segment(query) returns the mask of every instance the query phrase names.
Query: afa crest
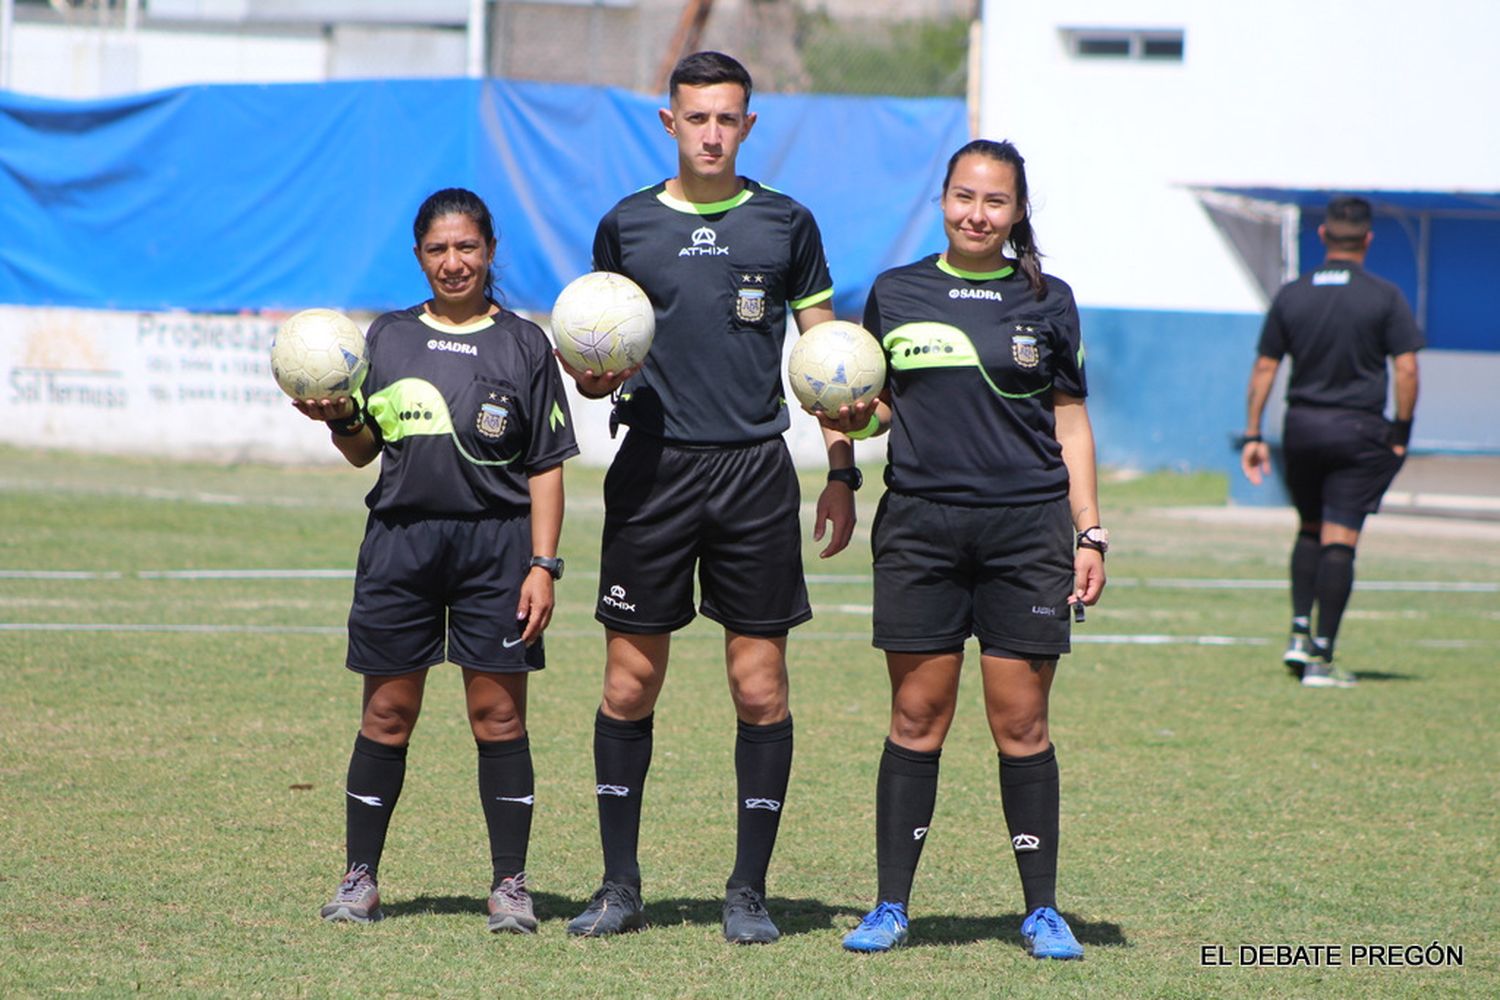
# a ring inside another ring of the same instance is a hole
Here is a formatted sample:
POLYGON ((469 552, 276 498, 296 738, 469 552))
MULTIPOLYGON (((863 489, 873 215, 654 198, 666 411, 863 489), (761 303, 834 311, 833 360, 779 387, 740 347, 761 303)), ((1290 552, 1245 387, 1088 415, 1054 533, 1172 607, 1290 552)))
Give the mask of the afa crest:
POLYGON ((497 440, 502 437, 508 425, 512 402, 509 396, 500 396, 496 399, 492 393, 492 401, 482 403, 476 418, 476 429, 481 436, 491 440, 497 440))
POLYGON ((1013 359, 1019 367, 1029 369, 1036 368, 1040 362, 1040 351, 1038 345, 1038 339, 1033 332, 1034 328, 1018 324, 1012 336, 1012 355, 1013 359))
POLYGON ((742 322, 751 323, 758 322, 764 319, 766 314, 766 292, 760 289, 741 288, 738 293, 735 308, 736 317, 742 322))

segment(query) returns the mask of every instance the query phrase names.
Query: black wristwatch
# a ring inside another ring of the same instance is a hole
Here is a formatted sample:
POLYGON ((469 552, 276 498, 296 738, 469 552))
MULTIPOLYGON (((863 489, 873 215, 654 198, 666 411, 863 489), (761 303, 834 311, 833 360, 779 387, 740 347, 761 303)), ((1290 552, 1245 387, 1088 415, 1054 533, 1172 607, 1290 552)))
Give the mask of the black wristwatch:
POLYGON ((532 556, 530 560, 529 566, 542 568, 549 573, 554 580, 561 580, 564 570, 564 560, 559 557, 532 556))
POLYGON ((862 474, 858 468, 853 466, 845 468, 830 469, 827 476, 827 482, 843 482, 853 491, 858 491, 862 485, 863 481, 862 474))
POLYGON ((331 432, 339 437, 351 437, 356 435, 364 429, 365 424, 364 415, 360 410, 356 409, 350 416, 332 419, 325 421, 331 432))

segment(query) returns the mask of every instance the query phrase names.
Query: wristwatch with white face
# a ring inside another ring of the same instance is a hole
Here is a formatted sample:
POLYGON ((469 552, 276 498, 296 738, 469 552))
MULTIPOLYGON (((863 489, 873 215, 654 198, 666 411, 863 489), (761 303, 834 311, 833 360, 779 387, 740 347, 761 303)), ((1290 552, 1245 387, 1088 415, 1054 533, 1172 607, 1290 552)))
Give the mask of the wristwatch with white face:
POLYGON ((1076 537, 1076 547, 1093 549, 1104 555, 1109 549, 1109 534, 1107 530, 1096 525, 1079 532, 1076 537))

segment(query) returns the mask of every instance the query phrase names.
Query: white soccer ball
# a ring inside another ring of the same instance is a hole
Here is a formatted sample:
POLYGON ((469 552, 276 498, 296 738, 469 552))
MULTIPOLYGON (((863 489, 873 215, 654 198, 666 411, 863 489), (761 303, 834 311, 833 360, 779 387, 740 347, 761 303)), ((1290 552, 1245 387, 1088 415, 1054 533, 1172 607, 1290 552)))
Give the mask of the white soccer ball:
POLYGON ((885 353, 879 342, 861 326, 851 322, 835 320, 815 325, 796 340, 790 352, 787 372, 791 390, 805 409, 833 414, 842 406, 871 401, 883 390, 886 374, 885 353))
POLYGON ((557 297, 551 314, 550 323, 555 343, 563 359, 573 368, 602 374, 608 371, 617 372, 642 363, 654 338, 655 316, 650 300, 639 286, 622 274, 596 271, 584 275, 569 283, 557 297))
POLYGON ((333 309, 312 308, 295 313, 280 326, 271 345, 270 357, 272 373, 280 388, 294 399, 320 399, 351 395, 362 383, 368 368, 365 339, 360 329, 350 318, 333 309))

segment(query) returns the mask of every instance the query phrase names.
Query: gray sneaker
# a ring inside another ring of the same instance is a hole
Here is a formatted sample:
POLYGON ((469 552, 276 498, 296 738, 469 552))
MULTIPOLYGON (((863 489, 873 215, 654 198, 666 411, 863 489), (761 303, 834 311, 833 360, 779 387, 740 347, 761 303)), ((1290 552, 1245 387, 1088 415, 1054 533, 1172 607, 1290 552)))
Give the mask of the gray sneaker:
POLYGON ((498 887, 493 890, 488 900, 488 930, 496 933, 504 931, 526 934, 534 933, 538 925, 534 912, 533 903, 526 885, 526 872, 520 872, 514 876, 503 879, 498 887))
POLYGON ((765 908, 762 895, 748 887, 738 887, 727 890, 723 911, 723 934, 728 942, 743 944, 758 944, 771 943, 779 939, 780 934, 765 908))
POLYGON ((1297 677, 1301 677, 1307 664, 1313 661, 1317 656, 1317 648, 1311 636, 1305 633, 1293 632, 1290 636, 1286 650, 1283 656, 1283 661, 1288 670, 1297 677))
POLYGON ((605 881, 592 897, 586 909, 566 925, 567 934, 574 936, 597 937, 638 930, 646 926, 643 906, 638 888, 624 883, 605 881))
POLYGON ((1356 685, 1358 679, 1353 675, 1320 658, 1315 658, 1306 664, 1303 670, 1301 681, 1302 686, 1311 687, 1327 687, 1350 688, 1356 685))
POLYGON ((321 908, 320 915, 325 921, 367 923, 384 919, 380 907, 380 899, 376 882, 369 874, 366 865, 360 864, 351 869, 345 876, 331 902, 321 908))

